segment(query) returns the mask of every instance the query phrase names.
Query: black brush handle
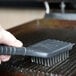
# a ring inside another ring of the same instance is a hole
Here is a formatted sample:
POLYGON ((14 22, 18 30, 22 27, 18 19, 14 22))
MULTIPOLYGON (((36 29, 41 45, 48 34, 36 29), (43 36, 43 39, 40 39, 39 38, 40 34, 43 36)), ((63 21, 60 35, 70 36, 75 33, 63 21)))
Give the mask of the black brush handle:
POLYGON ((0 55, 24 55, 22 56, 26 55, 26 48, 24 47, 15 47, 3 45, 0 45, 0 55))

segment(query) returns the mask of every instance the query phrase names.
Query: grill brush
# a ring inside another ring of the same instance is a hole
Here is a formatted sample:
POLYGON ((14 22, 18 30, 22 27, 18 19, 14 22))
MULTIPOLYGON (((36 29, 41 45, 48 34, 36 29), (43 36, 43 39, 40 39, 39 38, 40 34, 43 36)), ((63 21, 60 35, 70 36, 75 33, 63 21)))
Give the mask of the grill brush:
POLYGON ((27 47, 14 47, 10 46, 0 45, 0 55, 15 55, 30 56, 31 57, 31 61, 37 63, 37 64, 41 64, 47 66, 53 66, 55 64, 63 61, 69 57, 69 50, 71 50, 74 44, 74 43, 59 41, 60 40, 47 39, 45 40, 44 40, 34 44, 27 47))

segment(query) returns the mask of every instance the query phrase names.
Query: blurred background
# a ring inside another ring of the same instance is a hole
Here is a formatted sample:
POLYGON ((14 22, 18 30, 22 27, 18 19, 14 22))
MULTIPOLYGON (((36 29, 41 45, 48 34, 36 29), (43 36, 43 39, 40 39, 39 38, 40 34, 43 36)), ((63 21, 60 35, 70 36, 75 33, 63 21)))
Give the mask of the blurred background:
POLYGON ((6 29, 14 27, 24 23, 26 23, 33 20, 40 18, 43 18, 45 11, 42 7, 43 7, 43 3, 37 3, 33 1, 34 2, 30 1, 25 1, 27 0, 23 1, 22 0, 20 1, 10 1, 12 0, 8 1, 9 0, 6 1, 2 0, 4 1, 0 1, 0 24, 6 29))
MULTIPOLYGON (((37 19, 41 19, 44 18, 45 12, 45 7, 43 2, 45 1, 43 0, 0 0, 0 24, 6 29, 14 27, 24 23, 26 23, 33 20, 37 19)), ((53 9, 57 10, 61 8, 60 5, 61 0, 46 0, 48 1, 51 8, 51 9, 55 10, 53 9)), ((75 10, 76 8, 76 4, 75 6, 76 1, 74 0, 70 0, 70 1, 68 0, 64 0, 66 4, 66 9, 69 9, 74 11, 74 14, 76 12, 75 10)))

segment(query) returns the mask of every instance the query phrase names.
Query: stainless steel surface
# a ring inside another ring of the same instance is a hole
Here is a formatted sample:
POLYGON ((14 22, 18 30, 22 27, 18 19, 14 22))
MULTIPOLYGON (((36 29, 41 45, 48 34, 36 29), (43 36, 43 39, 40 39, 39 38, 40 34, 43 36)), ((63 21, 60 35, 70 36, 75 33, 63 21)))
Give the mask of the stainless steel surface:
POLYGON ((76 20, 76 14, 74 13, 52 13, 48 14, 45 14, 45 18, 55 19, 66 20, 76 20))
MULTIPOLYGON (((64 0, 62 1, 61 2, 60 6, 58 5, 60 7, 60 11, 57 11, 53 12, 53 10, 56 10, 54 8, 52 9, 49 4, 48 1, 45 1, 45 4, 44 2, 46 10, 45 13, 45 18, 55 19, 66 20, 76 20, 76 12, 71 12, 73 13, 69 12, 66 12, 66 7, 67 5, 64 0)), ((73 11, 73 10, 72 9, 72 11, 73 11)))

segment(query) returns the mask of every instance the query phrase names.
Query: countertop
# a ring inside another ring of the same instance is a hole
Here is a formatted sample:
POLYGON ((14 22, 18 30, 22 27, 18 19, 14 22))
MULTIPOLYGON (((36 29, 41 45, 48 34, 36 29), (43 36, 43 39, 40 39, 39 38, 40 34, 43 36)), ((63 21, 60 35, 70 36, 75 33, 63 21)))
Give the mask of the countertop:
POLYGON ((43 9, 32 9, 22 8, 24 9, 20 8, 16 9, 18 8, 0 8, 0 24, 1 24, 3 28, 7 29, 20 25, 24 23, 26 23, 33 20, 38 19, 39 19, 43 18, 45 14, 45 10, 43 9))

